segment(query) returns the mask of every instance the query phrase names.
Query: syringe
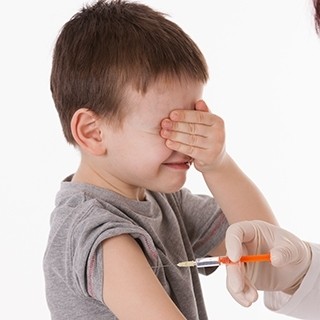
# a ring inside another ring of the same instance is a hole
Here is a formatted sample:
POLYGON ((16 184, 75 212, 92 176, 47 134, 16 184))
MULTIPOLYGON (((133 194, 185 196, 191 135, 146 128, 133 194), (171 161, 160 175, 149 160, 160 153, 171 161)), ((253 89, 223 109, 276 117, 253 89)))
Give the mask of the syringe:
MULTIPOLYGON (((212 267, 216 267, 222 264, 231 264, 235 263, 233 262, 226 256, 219 256, 217 257, 206 257, 198 258, 192 261, 186 261, 180 262, 176 265, 179 267, 195 267, 199 268, 212 267)), ((266 253, 268 254, 248 255, 242 256, 239 261, 240 262, 264 262, 269 261, 270 263, 270 253, 266 253)))

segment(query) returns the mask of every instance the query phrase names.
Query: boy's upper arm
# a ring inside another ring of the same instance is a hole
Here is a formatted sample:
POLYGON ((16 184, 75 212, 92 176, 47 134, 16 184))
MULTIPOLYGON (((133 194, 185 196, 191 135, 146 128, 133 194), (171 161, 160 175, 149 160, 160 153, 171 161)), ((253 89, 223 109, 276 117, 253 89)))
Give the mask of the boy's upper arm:
POLYGON ((129 235, 126 234, 107 239, 103 243, 103 267, 104 271, 103 290, 103 298, 105 303, 118 318, 124 320, 146 319, 161 320, 166 319, 179 320, 186 319, 184 317, 165 291, 149 264, 142 250, 136 241, 129 235))
POLYGON ((216 246, 212 249, 210 251, 208 254, 210 256, 222 256, 226 254, 225 244, 225 240, 223 240, 220 244, 216 246))

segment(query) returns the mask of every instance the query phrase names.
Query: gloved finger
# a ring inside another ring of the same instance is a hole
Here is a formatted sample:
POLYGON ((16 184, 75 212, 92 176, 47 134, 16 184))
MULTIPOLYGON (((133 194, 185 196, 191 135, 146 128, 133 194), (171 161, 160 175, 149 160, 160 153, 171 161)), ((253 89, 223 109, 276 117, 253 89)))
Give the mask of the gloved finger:
POLYGON ((234 293, 237 293, 242 292, 245 284, 245 275, 243 270, 240 265, 241 264, 228 264, 230 265, 226 265, 227 283, 227 285, 228 289, 234 293))
POLYGON ((253 225, 248 221, 244 221, 235 224, 231 224, 227 230, 225 240, 227 255, 233 262, 237 262, 244 253, 243 250, 243 243, 251 241, 255 238, 255 229, 253 225))
POLYGON ((227 265, 227 288, 232 297, 240 304, 243 306, 248 307, 254 302, 258 299, 258 293, 254 286, 250 283, 241 270, 242 268, 238 265, 227 265))
POLYGON ((275 247, 271 249, 270 254, 271 252, 271 262, 273 266, 278 267, 282 267, 291 264, 296 264, 302 262, 302 260, 310 258, 310 250, 308 246, 304 242, 300 241, 300 240, 294 243, 288 240, 284 245, 275 247))
POLYGON ((271 261, 272 265, 276 267, 280 267, 285 266, 290 263, 292 259, 291 256, 290 248, 286 247, 275 247, 270 250, 271 256, 271 261))

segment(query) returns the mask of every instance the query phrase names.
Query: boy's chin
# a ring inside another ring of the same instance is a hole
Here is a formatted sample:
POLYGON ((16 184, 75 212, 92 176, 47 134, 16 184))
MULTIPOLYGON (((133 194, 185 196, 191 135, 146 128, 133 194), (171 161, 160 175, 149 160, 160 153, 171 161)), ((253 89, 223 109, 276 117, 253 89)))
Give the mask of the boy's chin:
POLYGON ((154 191, 164 193, 173 193, 177 192, 183 187, 184 183, 184 182, 182 183, 173 184, 175 185, 171 184, 172 185, 168 184, 168 185, 158 189, 159 190, 152 190, 154 191))

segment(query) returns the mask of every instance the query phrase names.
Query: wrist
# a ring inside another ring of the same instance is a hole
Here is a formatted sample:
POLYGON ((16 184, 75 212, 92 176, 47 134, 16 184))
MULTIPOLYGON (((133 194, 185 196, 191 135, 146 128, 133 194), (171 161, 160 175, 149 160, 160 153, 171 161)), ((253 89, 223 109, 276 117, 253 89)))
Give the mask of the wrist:
POLYGON ((209 164, 195 163, 195 168, 199 171, 204 175, 217 175, 224 174, 228 171, 232 161, 230 156, 225 152, 223 152, 217 157, 213 163, 209 164))

